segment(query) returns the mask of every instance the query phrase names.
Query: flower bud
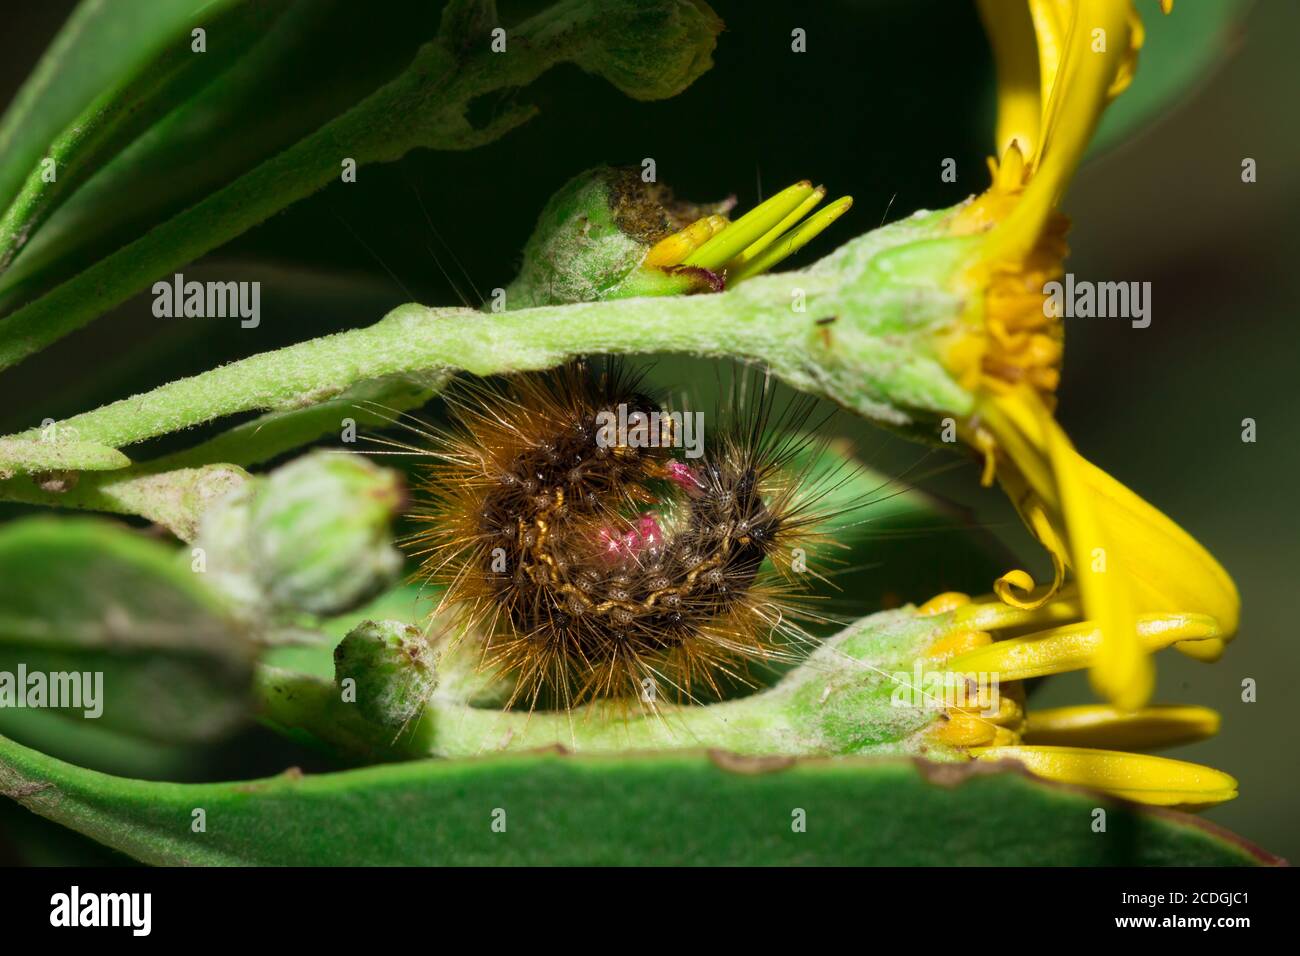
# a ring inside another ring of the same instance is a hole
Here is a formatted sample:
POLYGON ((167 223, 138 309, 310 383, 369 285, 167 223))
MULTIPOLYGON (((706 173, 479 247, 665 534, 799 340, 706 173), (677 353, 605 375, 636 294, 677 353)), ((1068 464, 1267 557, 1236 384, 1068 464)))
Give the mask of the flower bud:
POLYGON ((733 205, 731 201, 701 206, 675 200, 668 187, 643 180, 640 168, 598 167, 575 176, 550 198, 525 249, 521 272, 505 293, 508 309, 690 291, 708 284, 702 270, 670 272, 642 266, 649 250, 659 241, 710 215, 722 215, 733 205))
POLYGON ((367 720, 389 728, 401 729, 418 715, 436 685, 436 672, 433 651, 418 628, 397 621, 366 621, 350 631, 334 652, 335 678, 346 700, 353 700, 367 720))
POLYGON ((391 545, 389 525, 402 500, 401 482, 395 473, 378 467, 361 456, 320 451, 308 454, 272 472, 256 490, 249 504, 248 543, 252 574, 274 608, 325 615, 336 614, 363 603, 393 581, 402 567, 402 556, 391 545))

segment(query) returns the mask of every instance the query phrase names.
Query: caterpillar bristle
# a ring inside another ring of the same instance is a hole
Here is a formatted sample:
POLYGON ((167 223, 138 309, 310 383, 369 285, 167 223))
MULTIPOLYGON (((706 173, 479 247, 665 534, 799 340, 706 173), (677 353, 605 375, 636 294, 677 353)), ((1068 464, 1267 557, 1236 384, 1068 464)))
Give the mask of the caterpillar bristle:
POLYGON ((643 376, 619 360, 573 362, 554 371, 459 383, 445 398, 451 425, 442 429, 416 429, 423 441, 412 487, 414 532, 402 542, 421 561, 418 578, 444 588, 435 615, 479 646, 480 666, 509 684, 507 707, 570 709, 592 701, 691 702, 724 696, 728 686, 754 685, 753 666, 789 663, 805 656, 812 640, 803 624, 828 620, 816 612, 812 589, 825 575, 805 570, 795 557, 828 540, 825 524, 836 512, 824 500, 842 476, 817 474, 807 462, 818 405, 802 396, 778 408, 766 374, 735 377, 705 441, 683 454, 684 413, 669 412, 643 388, 643 376))

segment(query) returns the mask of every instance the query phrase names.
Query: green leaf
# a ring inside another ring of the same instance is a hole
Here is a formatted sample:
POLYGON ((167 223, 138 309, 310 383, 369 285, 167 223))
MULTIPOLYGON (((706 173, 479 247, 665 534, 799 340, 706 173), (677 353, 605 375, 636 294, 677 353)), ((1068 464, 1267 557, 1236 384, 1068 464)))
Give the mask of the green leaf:
POLYGON ((48 143, 0 222, 0 271, 4 270, 51 214, 74 191, 158 119, 207 84, 260 39, 284 8, 241 0, 215 0, 168 33, 151 37, 157 43, 150 58, 136 69, 116 78, 48 143), (203 51, 193 50, 191 32, 195 27, 205 30, 203 51))
POLYGON ((1147 810, 1091 792, 1045 784, 1004 766, 940 765, 902 760, 748 760, 717 753, 593 758, 549 753, 450 761, 426 761, 307 776, 295 771, 253 782, 187 785, 134 781, 76 768, 0 738, 0 790, 33 811, 150 864, 676 865, 883 864, 904 865, 1242 865, 1279 863, 1276 858, 1188 815, 1147 810), (1095 807, 1107 808, 1107 831, 1095 834, 1090 825, 1095 807), (193 812, 204 810, 206 832, 192 833, 193 812), (801 809, 806 832, 795 831, 801 809))
POLYGON ((53 138, 71 123, 86 106, 121 77, 139 71, 168 39, 194 20, 196 13, 207 5, 209 0, 83 0, 60 31, 0 122, 0 208, 7 208, 26 176, 53 138))
POLYGON ((203 740, 222 735, 250 716, 253 643, 233 622, 220 600, 162 544, 94 520, 55 520, 38 518, 13 523, 0 532, 0 671, 17 678, 21 666, 28 675, 77 672, 86 686, 98 688, 96 705, 60 709, 69 719, 94 721, 94 726, 161 741, 203 740), (84 714, 102 709, 98 718, 84 714))
POLYGON ((70 719, 58 711, 22 708, 0 708, 0 733, 40 752, 74 764, 107 773, 154 780, 201 779, 206 761, 211 759, 208 751, 189 742, 163 743, 102 726, 103 720, 70 719))
POLYGON ((389 0, 382 18, 348 0, 316 0, 310 4, 274 5, 284 12, 239 60, 161 119, 116 156, 70 197, 23 250, 23 254, 0 278, 0 314, 33 299, 283 149, 349 108, 408 63, 422 37, 427 36, 435 15, 422 0, 389 0), (338 70, 340 60, 348 62, 347 70, 338 70))

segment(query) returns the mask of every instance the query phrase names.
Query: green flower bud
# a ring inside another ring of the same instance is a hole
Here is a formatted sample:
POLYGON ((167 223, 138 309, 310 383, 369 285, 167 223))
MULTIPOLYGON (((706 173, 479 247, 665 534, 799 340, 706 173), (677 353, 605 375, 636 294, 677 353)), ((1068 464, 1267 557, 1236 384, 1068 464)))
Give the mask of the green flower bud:
POLYGON ((253 494, 249 509, 248 545, 252 573, 274 608, 327 615, 340 613, 371 598, 396 578, 402 566, 402 555, 392 547, 388 524, 402 502, 401 482, 394 472, 379 468, 361 456, 322 451, 310 453, 272 472, 253 494))
POLYGON ((390 584, 402 569, 402 555, 391 546, 388 523, 403 499, 398 476, 360 457, 316 451, 263 476, 248 478, 202 511, 194 550, 182 556, 229 598, 235 610, 250 621, 305 612, 320 615, 336 615, 361 604, 390 584))
POLYGON ((387 728, 401 729, 416 717, 430 697, 436 684, 436 671, 433 651, 418 628, 397 621, 366 621, 351 630, 334 651, 335 679, 345 702, 354 702, 366 719, 387 728))
POLYGON ((707 216, 725 213, 732 206, 730 201, 701 206, 675 200, 668 187, 644 181, 639 168, 596 167, 572 178, 548 202, 524 251, 522 271, 505 293, 508 309, 649 295, 668 295, 705 287, 709 278, 701 272, 671 272, 642 266, 650 249, 660 240, 707 216))

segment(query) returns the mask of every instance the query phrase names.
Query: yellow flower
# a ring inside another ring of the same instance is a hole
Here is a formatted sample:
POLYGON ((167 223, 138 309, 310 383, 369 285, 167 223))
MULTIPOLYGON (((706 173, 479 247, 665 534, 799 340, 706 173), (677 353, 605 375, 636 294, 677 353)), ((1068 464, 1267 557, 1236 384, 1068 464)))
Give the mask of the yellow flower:
POLYGON ((1143 628, 1155 621, 1199 621, 1212 634, 1174 639, 1176 648, 1203 660, 1217 659, 1238 625, 1239 601, 1233 581, 1209 553, 1166 516, 1084 458, 1075 449, 1052 415, 1062 353, 1061 318, 1048 314, 1044 284, 1062 275, 1066 221, 1056 208, 1108 102, 1129 86, 1144 29, 1130 0, 981 0, 980 7, 995 52, 998 76, 997 160, 990 160, 993 185, 956 212, 951 221, 952 234, 981 237, 976 258, 957 280, 968 306, 955 332, 943 345, 943 361, 975 397, 974 411, 962 424, 962 436, 985 455, 985 484, 999 480, 1032 532, 1051 554, 1055 571, 1052 584, 1038 588, 1026 571, 1011 571, 996 582, 995 592, 1009 608, 1026 613, 1021 625, 1061 622, 1070 610, 1097 636, 1084 651, 1095 690, 1120 710, 1135 711, 1147 704, 1153 688, 1152 644, 1143 628), (1073 573, 1075 589, 1062 590, 1067 570, 1073 573))
MULTIPOLYGON (((1026 706, 1022 680, 1088 667, 1103 640, 1100 628, 1090 621, 1068 623, 1028 636, 994 640, 993 632, 1021 629, 1041 616, 991 597, 973 602, 963 594, 942 594, 918 609, 922 615, 949 615, 947 635, 929 649, 927 663, 959 681, 969 681, 975 690, 945 712, 928 736, 934 743, 962 751, 975 760, 1016 760, 1037 776, 1059 782, 1091 787, 1137 802, 1195 811, 1236 797, 1238 783, 1224 772, 1192 763, 1135 752, 1205 739, 1218 731, 1219 714, 1200 706, 1149 706, 1129 711, 1103 704, 1034 710, 1026 706)), ((1213 619, 1201 614, 1141 616, 1136 626, 1143 651, 1152 651, 1176 642, 1207 643, 1222 637, 1213 619)), ((1078 600, 1065 593, 1044 607, 1056 618, 1066 622, 1078 617, 1078 600)))

